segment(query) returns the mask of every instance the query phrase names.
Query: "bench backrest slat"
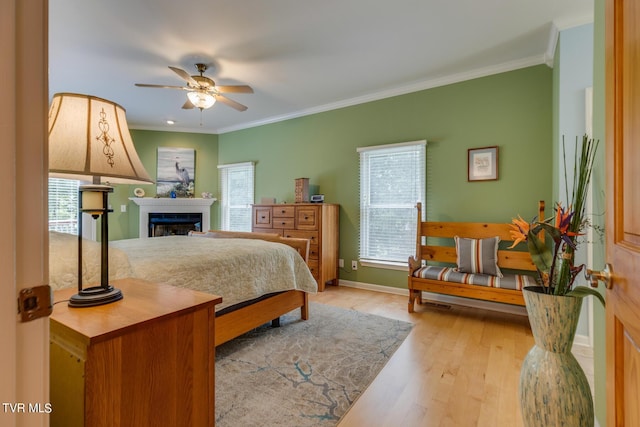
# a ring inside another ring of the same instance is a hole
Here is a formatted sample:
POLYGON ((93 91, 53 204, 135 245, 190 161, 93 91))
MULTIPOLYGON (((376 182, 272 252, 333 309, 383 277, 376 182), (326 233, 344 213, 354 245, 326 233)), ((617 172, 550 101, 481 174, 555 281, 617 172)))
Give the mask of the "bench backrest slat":
MULTIPOLYGON (((535 271, 536 269, 528 252, 524 251, 509 249, 511 250, 498 250, 498 265, 502 268, 518 270, 522 270, 535 271)), ((457 259, 456 250, 454 246, 440 246, 426 245, 421 247, 422 260, 455 264, 457 259)))
POLYGON ((422 235, 432 237, 442 237, 451 238, 455 236, 473 238, 485 238, 499 236, 502 241, 511 241, 510 228, 508 224, 498 223, 472 223, 450 222, 422 222, 422 235))
MULTIPOLYGON (((428 261, 455 264, 457 256, 455 247, 454 236, 478 239, 499 236, 502 243, 500 247, 510 246, 513 240, 510 231, 512 227, 507 223, 455 222, 430 222, 421 220, 421 205, 417 204, 419 225, 416 240, 416 259, 428 261), (439 238, 438 245, 422 241, 424 237, 431 238, 439 238), (442 238, 451 240, 446 242, 449 246, 443 246, 442 238)), ((536 271, 536 269, 526 248, 498 249, 498 266, 507 269, 536 271)), ((540 201, 538 208, 538 217, 544 220, 544 201, 540 201)))

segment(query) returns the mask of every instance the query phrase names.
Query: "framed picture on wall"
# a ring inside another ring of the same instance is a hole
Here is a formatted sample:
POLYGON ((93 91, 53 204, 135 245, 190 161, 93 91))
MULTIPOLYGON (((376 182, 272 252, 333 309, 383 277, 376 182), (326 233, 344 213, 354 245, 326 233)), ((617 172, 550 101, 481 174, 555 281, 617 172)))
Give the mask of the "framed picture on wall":
POLYGON ((498 146, 491 146, 489 147, 485 147, 470 149, 468 149, 468 181, 479 181, 498 180, 498 146))
POLYGON ((195 150, 187 148, 165 147, 159 147, 157 150, 157 178, 156 182, 157 188, 157 197, 194 197, 195 183, 195 150))

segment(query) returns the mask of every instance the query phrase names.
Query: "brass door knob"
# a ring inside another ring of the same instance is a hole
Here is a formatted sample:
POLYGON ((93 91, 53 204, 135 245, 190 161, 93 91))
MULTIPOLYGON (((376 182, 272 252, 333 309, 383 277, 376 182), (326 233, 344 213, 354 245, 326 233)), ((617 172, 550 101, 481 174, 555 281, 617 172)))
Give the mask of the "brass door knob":
POLYGON ((590 282, 591 287, 598 287, 598 282, 600 281, 604 282, 606 288, 611 289, 613 285, 612 276, 613 278, 613 269, 611 264, 606 263, 602 271, 594 271, 590 269, 587 269, 585 275, 586 279, 590 282))

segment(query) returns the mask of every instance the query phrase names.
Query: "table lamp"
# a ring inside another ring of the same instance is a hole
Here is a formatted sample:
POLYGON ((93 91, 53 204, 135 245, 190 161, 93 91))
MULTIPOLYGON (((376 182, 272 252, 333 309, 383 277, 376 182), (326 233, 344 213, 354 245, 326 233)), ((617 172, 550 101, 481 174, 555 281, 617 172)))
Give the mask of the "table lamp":
POLYGON ((108 194, 114 190, 111 184, 122 183, 128 184, 143 183, 153 183, 137 154, 128 127, 124 109, 116 103, 93 96, 70 93, 58 93, 53 96, 49 113, 49 172, 52 177, 89 181, 93 183, 79 186, 78 241, 78 293, 73 295, 68 303, 71 307, 87 307, 106 304, 123 299, 122 292, 109 284, 108 260, 108 214, 111 210, 108 203, 108 194), (88 213, 95 219, 101 216, 101 274, 100 285, 83 289, 82 276, 82 212, 88 213))

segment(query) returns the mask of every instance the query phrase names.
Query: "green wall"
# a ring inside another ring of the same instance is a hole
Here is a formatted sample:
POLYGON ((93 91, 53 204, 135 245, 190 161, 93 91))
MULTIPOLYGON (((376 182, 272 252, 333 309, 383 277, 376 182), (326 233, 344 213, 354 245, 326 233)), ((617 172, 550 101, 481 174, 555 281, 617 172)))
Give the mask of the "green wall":
MULTIPOLYGON (((427 139, 427 190, 426 217, 433 220, 510 222, 511 218, 519 214, 526 218, 534 218, 537 200, 552 200, 552 70, 544 64, 354 106, 219 135, 133 130, 132 136, 141 159, 151 176, 155 178, 157 148, 163 146, 190 147, 196 150, 196 196, 206 190, 219 198, 217 164, 256 161, 256 203, 263 197, 275 197, 278 202, 294 202, 294 178, 310 177, 311 193, 323 193, 327 202, 340 204, 340 256, 348 267, 358 256, 359 226, 359 160, 357 147, 427 139), (499 146, 499 180, 487 182, 467 182, 467 149, 495 145, 499 146)), ((110 240, 138 236, 138 207, 129 200, 136 186, 119 186, 110 199, 114 211, 110 218, 110 240), (127 213, 120 213, 120 205, 127 205, 127 213)), ((361 266, 358 271, 342 270, 339 277, 351 281, 402 288, 406 286, 406 272, 361 266)), ((219 228, 219 210, 217 202, 212 208, 212 228, 219 228)), ((149 197, 155 195, 155 185, 142 186, 149 197)))
MULTIPOLYGON (((536 214, 536 200, 550 200, 552 186, 552 71, 545 64, 359 105, 219 135, 219 163, 256 161, 256 202, 263 197, 275 197, 278 202, 293 202, 295 178, 309 177, 313 192, 324 193, 326 202, 340 204, 340 256, 347 266, 358 257, 359 223, 359 161, 357 147, 427 139, 427 218, 436 220, 509 222, 516 214, 530 219, 536 214), (494 145, 499 146, 499 181, 467 183, 467 149, 494 145)), ((362 267, 357 271, 343 270, 340 275, 342 279, 386 286, 406 287, 406 272, 362 267)))
MULTIPOLYGON (((139 156, 151 178, 155 180, 157 168, 157 147, 168 147, 194 148, 196 152, 196 171, 195 194, 199 195, 204 192, 218 193, 218 175, 217 171, 218 157, 218 135, 190 133, 132 130, 131 134, 139 156)), ((109 240, 114 240, 138 237, 138 223, 139 207, 127 198, 134 197, 133 191, 137 187, 144 188, 146 198, 155 196, 155 185, 151 184, 144 185, 118 185, 109 199, 113 210, 109 218, 109 240), (127 212, 123 214, 120 210, 121 205, 127 205, 127 212)), ((216 203, 212 208, 212 218, 216 207, 216 203)))

